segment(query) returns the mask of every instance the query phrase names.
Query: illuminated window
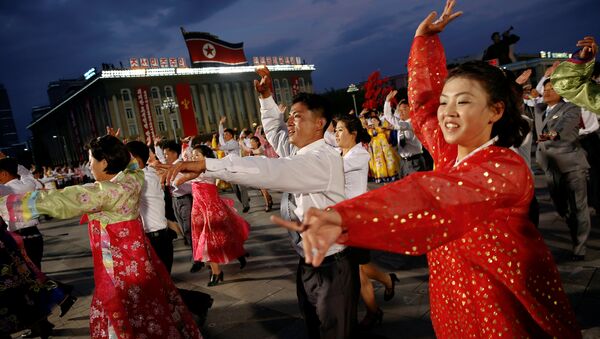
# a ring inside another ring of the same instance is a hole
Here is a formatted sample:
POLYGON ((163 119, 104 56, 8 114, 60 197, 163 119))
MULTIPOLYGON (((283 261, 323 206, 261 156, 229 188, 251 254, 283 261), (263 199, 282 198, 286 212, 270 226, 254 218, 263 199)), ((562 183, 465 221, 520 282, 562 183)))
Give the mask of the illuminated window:
POLYGON ((151 92, 151 96, 153 99, 157 99, 160 100, 160 95, 158 87, 152 87, 151 92))
POLYGON ((121 92, 121 96, 123 101, 126 102, 130 102, 131 100, 131 93, 129 89, 122 89, 121 92))
POLYGON ((172 86, 165 86, 165 96, 169 98, 173 97, 173 93, 172 86))
POLYGON ((281 98, 281 88, 280 83, 278 79, 274 79, 273 81, 273 85, 275 92, 275 101, 278 103, 282 103, 281 98))
POLYGON ((134 119, 133 109, 131 108, 127 108, 125 109, 126 113, 127 119, 134 119))

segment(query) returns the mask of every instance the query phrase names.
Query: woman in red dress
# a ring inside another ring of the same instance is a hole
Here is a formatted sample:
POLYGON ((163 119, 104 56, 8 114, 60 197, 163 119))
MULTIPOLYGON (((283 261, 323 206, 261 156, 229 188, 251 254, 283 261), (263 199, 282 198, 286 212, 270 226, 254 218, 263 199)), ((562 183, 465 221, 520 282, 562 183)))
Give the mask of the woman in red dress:
POLYGON ((117 138, 109 134, 91 141, 89 152, 90 168, 96 182, 89 185, 71 186, 61 190, 37 191, 19 195, 15 194, 0 198, 0 214, 7 222, 26 221, 43 214, 62 219, 71 218, 84 214, 83 220, 88 221, 89 236, 94 266, 94 277, 95 287, 90 310, 90 336, 95 339, 115 338, 122 339, 136 338, 161 339, 165 338, 192 339, 202 338, 198 328, 173 283, 164 265, 160 262, 143 230, 139 213, 139 198, 145 175, 131 158, 126 146, 117 138))
MULTIPOLYGON (((226 264, 235 259, 239 260, 243 269, 246 262, 245 258, 246 254, 243 245, 249 235, 249 225, 233 208, 233 200, 220 198, 214 179, 208 179, 201 176, 192 182, 193 205, 192 210, 192 243, 194 262, 208 262, 212 272, 208 286, 215 286, 225 278, 218 264, 226 264)), ((214 158, 214 153, 208 146, 198 145, 192 149, 192 159, 196 161, 205 157, 214 158)))
POLYGON ((500 69, 481 62, 472 62, 459 66, 447 75, 444 51, 437 34, 452 20, 462 13, 452 13, 455 0, 449 0, 441 17, 434 22, 436 14, 432 13, 422 22, 417 30, 409 58, 409 98, 412 109, 411 116, 416 132, 435 160, 435 171, 415 173, 400 181, 340 203, 326 211, 311 209, 306 213, 303 226, 273 218, 279 224, 298 230, 305 230, 304 247, 307 262, 319 265, 328 247, 337 241, 348 245, 416 255, 427 254, 430 274, 429 286, 432 324, 439 338, 494 337, 523 338, 580 338, 581 334, 552 257, 540 234, 528 219, 528 210, 534 188, 532 176, 523 159, 507 147, 520 145, 528 129, 517 107, 518 98, 513 91, 514 85, 500 69))

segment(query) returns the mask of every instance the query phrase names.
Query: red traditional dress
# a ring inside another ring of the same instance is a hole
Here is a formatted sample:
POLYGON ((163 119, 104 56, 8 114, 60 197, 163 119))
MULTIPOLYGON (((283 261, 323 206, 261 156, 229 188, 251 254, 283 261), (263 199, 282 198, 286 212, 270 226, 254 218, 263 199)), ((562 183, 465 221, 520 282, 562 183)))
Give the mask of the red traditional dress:
POLYGON ((233 200, 221 198, 218 193, 218 189, 213 179, 202 179, 194 181, 192 185, 193 202, 192 211, 192 242, 194 261, 206 261, 221 264, 225 264, 246 254, 243 245, 248 238, 249 224, 233 209, 233 200))
POLYGON ((146 338, 202 338, 199 330, 181 298, 164 266, 160 262, 144 233, 139 215, 139 197, 144 180, 143 171, 128 169, 116 175, 112 180, 83 186, 73 186, 60 190, 34 192, 23 195, 11 195, 0 199, 0 213, 7 222, 24 221, 43 214, 63 219, 87 213, 90 242, 94 265, 95 288, 90 311, 90 330, 92 338, 117 338, 121 339, 146 338))
POLYGON ((430 301, 432 322, 437 336, 441 338, 486 338, 493 337, 522 338, 581 338, 575 317, 563 288, 554 261, 540 234, 528 220, 528 209, 534 188, 530 171, 521 157, 510 149, 493 146, 491 142, 456 164, 457 146, 447 144, 438 125, 436 113, 446 74, 444 52, 438 37, 415 37, 409 60, 409 87, 408 91, 415 131, 434 158, 437 170, 430 172, 417 172, 400 181, 333 206, 341 214, 347 233, 342 237, 347 245, 370 248, 413 255, 427 254, 430 274, 430 301))

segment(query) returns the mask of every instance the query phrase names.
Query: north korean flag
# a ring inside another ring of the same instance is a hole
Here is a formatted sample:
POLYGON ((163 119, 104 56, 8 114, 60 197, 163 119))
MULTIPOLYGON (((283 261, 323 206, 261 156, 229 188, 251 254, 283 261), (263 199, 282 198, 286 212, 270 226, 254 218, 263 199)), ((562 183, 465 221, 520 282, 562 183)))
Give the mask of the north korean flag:
POLYGON ((227 66, 247 65, 248 63, 243 50, 243 43, 231 43, 223 41, 211 34, 203 32, 187 32, 181 28, 184 39, 187 45, 193 67, 207 67, 228 65, 227 66))

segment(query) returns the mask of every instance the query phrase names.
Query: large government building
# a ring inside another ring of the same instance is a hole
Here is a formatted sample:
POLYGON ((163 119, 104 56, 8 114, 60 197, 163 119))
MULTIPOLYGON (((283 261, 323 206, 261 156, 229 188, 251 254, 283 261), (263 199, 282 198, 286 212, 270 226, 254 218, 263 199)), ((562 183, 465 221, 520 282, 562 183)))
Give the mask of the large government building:
POLYGON ((313 92, 311 74, 315 67, 304 63, 300 57, 254 57, 252 66, 246 61, 242 44, 227 43, 208 33, 186 32, 182 30, 190 55, 191 67, 187 66, 185 58, 130 58, 130 68, 117 68, 104 64, 101 71, 91 70, 85 75, 87 79, 82 86, 52 105, 51 109, 28 126, 33 135, 32 143, 35 162, 40 165, 54 165, 87 161, 87 154, 83 147, 89 140, 104 134, 107 126, 121 129, 122 136, 130 140, 136 139, 147 140, 154 136, 173 138, 215 132, 221 115, 227 117, 227 127, 238 128, 250 127, 255 123, 261 123, 258 99, 254 89, 253 81, 258 78, 254 68, 259 64, 266 64, 271 71, 275 98, 277 102, 289 105, 294 94, 302 91, 313 92))

